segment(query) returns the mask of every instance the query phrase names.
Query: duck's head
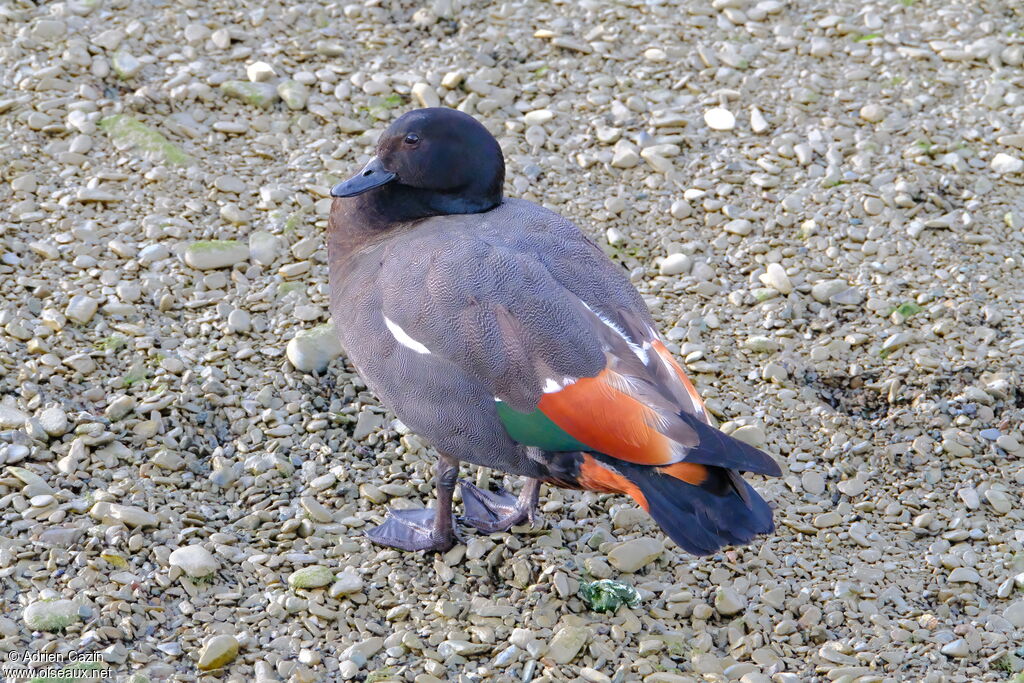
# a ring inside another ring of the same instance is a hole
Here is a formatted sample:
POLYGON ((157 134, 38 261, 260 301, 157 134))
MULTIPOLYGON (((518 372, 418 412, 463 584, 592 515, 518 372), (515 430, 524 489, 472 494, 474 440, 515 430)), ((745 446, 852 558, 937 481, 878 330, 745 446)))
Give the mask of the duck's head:
POLYGON ((427 108, 408 112, 392 123, 379 139, 375 155, 356 175, 332 188, 331 195, 337 198, 364 196, 372 202, 375 212, 393 220, 407 220, 436 215, 477 213, 489 210, 501 203, 504 178, 504 161, 500 147, 494 137, 474 118, 457 110, 446 108, 427 108))

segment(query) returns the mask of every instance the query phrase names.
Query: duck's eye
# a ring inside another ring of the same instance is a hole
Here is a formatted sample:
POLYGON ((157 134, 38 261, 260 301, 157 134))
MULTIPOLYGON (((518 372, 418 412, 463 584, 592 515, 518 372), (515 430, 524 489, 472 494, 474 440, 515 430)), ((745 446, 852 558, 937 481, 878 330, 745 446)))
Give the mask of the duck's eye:
POLYGON ((419 136, 415 134, 408 134, 404 139, 404 143, 411 145, 417 144, 420 140, 419 136))

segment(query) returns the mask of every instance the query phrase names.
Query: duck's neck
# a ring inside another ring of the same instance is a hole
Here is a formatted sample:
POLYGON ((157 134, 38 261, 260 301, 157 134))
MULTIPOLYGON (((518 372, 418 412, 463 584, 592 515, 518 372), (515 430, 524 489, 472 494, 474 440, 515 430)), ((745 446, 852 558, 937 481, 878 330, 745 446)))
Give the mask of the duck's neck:
POLYGON ((332 205, 329 222, 328 249, 330 260, 345 259, 363 246, 381 240, 389 232, 421 219, 442 215, 480 213, 491 209, 501 203, 501 196, 486 198, 473 198, 393 184, 388 184, 355 197, 335 199, 332 205))

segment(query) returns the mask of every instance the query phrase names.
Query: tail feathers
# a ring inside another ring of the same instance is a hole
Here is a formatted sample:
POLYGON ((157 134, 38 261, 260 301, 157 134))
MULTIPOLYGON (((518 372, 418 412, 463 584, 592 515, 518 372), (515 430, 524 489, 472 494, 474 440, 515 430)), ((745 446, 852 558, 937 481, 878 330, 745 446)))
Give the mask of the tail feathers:
POLYGON ((636 484, 645 497, 650 515, 673 540, 686 551, 696 555, 709 555, 727 545, 746 545, 758 535, 774 532, 772 512, 767 503, 743 478, 723 468, 707 467, 708 477, 704 482, 696 486, 653 468, 631 468, 626 476, 636 484))
POLYGON ((698 445, 688 450, 684 458, 685 462, 722 467, 771 476, 781 476, 781 470, 778 464, 771 456, 748 444, 730 436, 711 426, 696 416, 684 412, 678 415, 698 434, 698 445))
POLYGON ((574 484, 580 488, 625 493, 634 498, 681 548, 695 555, 709 555, 728 545, 746 545, 757 536, 774 532, 772 512, 765 500, 738 473, 724 468, 682 463, 661 467, 644 466, 616 461, 598 454, 574 454, 578 460, 574 484))

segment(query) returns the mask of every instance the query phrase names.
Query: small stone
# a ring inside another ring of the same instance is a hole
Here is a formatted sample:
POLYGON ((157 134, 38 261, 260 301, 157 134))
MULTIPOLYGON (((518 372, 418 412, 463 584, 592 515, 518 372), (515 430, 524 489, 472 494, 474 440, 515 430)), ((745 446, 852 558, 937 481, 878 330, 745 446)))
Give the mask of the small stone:
POLYGON ((291 110, 301 110, 306 108, 309 98, 309 90, 307 86, 295 80, 289 79, 278 84, 277 88, 277 92, 280 97, 291 110))
POLYGON ((805 491, 814 495, 821 495, 825 490, 825 481, 823 476, 818 472, 811 470, 806 470, 801 477, 801 484, 805 491))
POLYGON ((22 427, 29 418, 29 416, 21 411, 6 405, 0 405, 0 428, 9 429, 16 429, 22 427))
POLYGON ((721 587, 717 589, 714 600, 715 609, 721 614, 725 616, 730 616, 738 613, 744 610, 746 606, 746 601, 733 587, 721 587))
POLYGON ((255 83, 261 83, 269 81, 275 78, 276 74, 273 68, 265 62, 261 61, 257 61, 246 66, 246 74, 250 82, 255 83))
POLYGON ((249 253, 252 260, 261 265, 268 266, 272 265, 282 252, 282 245, 280 239, 271 233, 257 231, 251 234, 249 240, 249 253))
POLYGON ((765 431, 762 427, 755 425, 742 425, 733 431, 730 435, 734 438, 749 444, 757 448, 761 448, 765 445, 767 438, 765 431))
POLYGON ((837 511, 829 511, 816 516, 813 520, 813 527, 820 529, 828 528, 842 524, 842 517, 837 511))
POLYGON ((34 602, 25 609, 23 619, 27 627, 34 631, 59 631, 65 629, 72 624, 78 622, 81 618, 79 605, 75 601, 64 599, 41 601, 34 602))
POLYGON ((91 37, 91 42, 96 45, 109 51, 113 51, 117 49, 126 36, 125 32, 119 29, 109 29, 91 37))
POLYGON ((829 303, 831 297, 849 288, 849 284, 845 281, 840 279, 819 281, 812 286, 811 294, 814 299, 821 303, 829 303))
POLYGON ((219 562, 207 549, 200 545, 191 545, 179 548, 170 553, 168 561, 170 565, 181 568, 187 576, 194 578, 201 578, 213 574, 219 570, 219 562))
POLYGON ((558 664, 567 664, 575 659, 590 637, 589 629, 582 627, 564 627, 555 633, 548 645, 548 651, 546 656, 558 664))
POLYGON ((692 267, 692 260, 688 255, 680 253, 675 253, 667 256, 660 264, 659 270, 662 275, 670 276, 688 273, 692 267))
POLYGON ((251 318, 250 314, 246 311, 241 309, 234 309, 229 314, 227 320, 227 328, 230 333, 246 333, 250 331, 252 327, 251 318))
POLYGON ((859 114, 862 119, 870 123, 877 123, 882 121, 885 117, 885 112, 883 108, 876 104, 871 103, 861 107, 859 114))
POLYGON ((331 361, 343 353, 343 349, 332 324, 328 323, 297 333, 288 344, 286 350, 288 359, 296 369, 307 373, 323 372, 331 361))
POLYGON ((111 65, 115 72, 123 81, 134 77, 142 70, 143 66, 142 62, 129 53, 122 51, 116 52, 111 61, 111 65))
POLYGON ((159 522, 158 518, 151 513, 138 507, 101 501, 94 504, 90 510, 90 516, 105 523, 121 523, 130 528, 157 527, 159 522))
POLYGON ((235 636, 223 634, 213 636, 206 640, 199 654, 197 666, 200 670, 208 671, 222 668, 234 660, 239 652, 239 643, 235 636))
POLYGON ((980 576, 977 571, 968 567, 957 567, 951 571, 948 577, 948 581, 952 583, 979 583, 980 579, 980 576))
POLYGON ((441 106, 441 101, 437 93, 432 86, 423 82, 418 82, 412 86, 411 91, 412 95, 422 107, 437 107, 441 106))
POLYGON ((940 652, 944 655, 954 658, 964 658, 970 656, 970 648, 966 639, 960 638, 946 644, 941 647, 940 652))
POLYGON ((363 579, 354 571, 350 570, 346 570, 338 574, 328 591, 328 595, 332 598, 337 598, 341 596, 362 592, 364 585, 363 579))
POLYGON ((994 510, 1000 514, 1008 514, 1013 508, 1013 504, 1011 499, 1007 493, 997 489, 988 489, 985 493, 985 497, 994 510))
POLYGON ((137 400, 132 396, 122 395, 114 398, 109 404, 105 412, 106 416, 113 422, 119 421, 128 415, 137 406, 137 400))
POLYGON ((997 153, 992 159, 990 164, 992 169, 997 173, 1004 175, 1018 173, 1024 170, 1024 161, 1014 156, 1004 153, 997 153))
POLYGON ((36 21, 32 28, 31 33, 32 38, 44 42, 52 42, 64 37, 67 29, 65 22, 55 19, 41 19, 36 21))
POLYGON ((38 417, 40 423, 46 433, 53 438, 58 438, 64 435, 68 431, 69 421, 66 413, 61 407, 50 407, 42 411, 38 417))
POLYGON ((554 118, 554 113, 546 109, 540 109, 528 112, 524 116, 524 122, 528 125, 542 125, 550 121, 554 118))
POLYGON ((248 259, 250 250, 243 243, 233 240, 216 240, 214 241, 201 241, 190 244, 185 251, 185 260, 186 264, 199 270, 207 270, 231 267, 248 259))
POLYGON ((723 108, 713 108, 704 113, 704 117, 705 123, 714 130, 723 131, 729 131, 734 129, 736 122, 735 115, 723 108))
POLYGON ((1003 612, 1003 617, 1013 625, 1014 627, 1019 629, 1024 628, 1024 599, 1019 599, 1007 607, 1003 612))
POLYGON ((618 570, 624 572, 635 572, 653 562, 660 557, 664 549, 663 543, 659 540, 645 537, 631 540, 619 544, 612 549, 607 558, 609 563, 618 570))
POLYGON ((613 149, 613 157, 610 165, 615 168, 624 169, 632 168, 639 164, 640 160, 640 156, 633 145, 627 141, 620 139, 615 145, 613 149))
POLYGON ((757 335, 748 338, 743 342, 744 347, 752 351, 760 353, 769 353, 778 351, 781 347, 779 343, 769 337, 761 335, 757 335))
POLYGON ((80 324, 87 324, 93 317, 98 309, 98 301, 86 295, 75 295, 70 300, 63 314, 69 319, 80 324))
POLYGON ((241 100, 253 106, 266 109, 272 106, 279 98, 276 87, 272 84, 264 82, 254 83, 236 80, 230 80, 221 84, 220 89, 224 94, 241 100))
POLYGON ((766 273, 762 275, 760 279, 767 286, 775 289, 784 295, 790 294, 793 290, 793 285, 784 268, 779 263, 772 263, 767 266, 766 273))
POLYGON ((750 110, 750 118, 752 131, 758 135, 767 131, 769 127, 768 123, 760 109, 753 105, 750 110))
POLYGON ((335 577, 334 573, 327 567, 320 565, 313 565, 305 567, 294 572, 288 577, 288 584, 294 588, 320 588, 331 584, 335 577))
POLYGON ((238 194, 244 193, 246 189, 246 185, 239 177, 228 175, 220 175, 214 179, 214 187, 223 192, 238 194))

